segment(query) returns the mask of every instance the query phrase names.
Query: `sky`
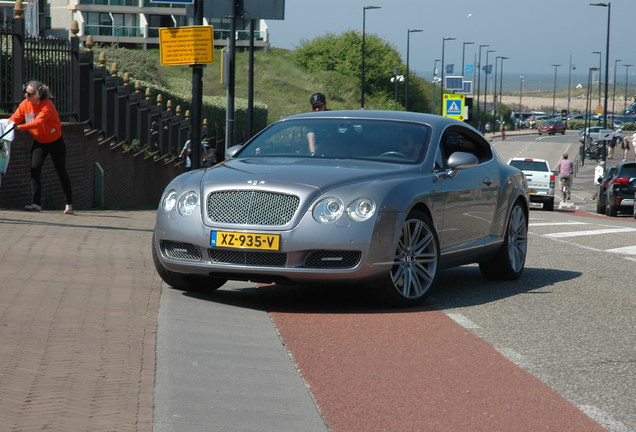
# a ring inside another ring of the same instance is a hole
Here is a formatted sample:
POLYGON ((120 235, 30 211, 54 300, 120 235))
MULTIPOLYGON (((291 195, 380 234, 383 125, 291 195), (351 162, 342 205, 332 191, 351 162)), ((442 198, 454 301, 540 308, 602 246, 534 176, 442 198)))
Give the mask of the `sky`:
MULTIPOLYGON (((600 62, 605 76, 608 7, 592 6, 597 0, 344 0, 285 0, 285 20, 268 20, 270 42, 273 47, 294 50, 303 39, 308 40, 330 33, 340 34, 349 30, 363 31, 363 7, 379 5, 380 9, 366 9, 365 32, 379 37, 396 47, 406 65, 408 29, 420 29, 424 31, 410 33, 409 54, 409 68, 421 76, 431 76, 436 59, 441 59, 443 43, 445 64, 454 64, 456 73, 461 69, 463 48, 465 47, 465 64, 474 63, 475 56, 479 57, 479 45, 491 45, 480 49, 484 66, 488 49, 488 64, 494 65, 497 56, 505 56, 504 72, 523 74, 552 73, 567 74, 570 62, 578 73, 587 77, 590 67, 598 67, 600 62), (444 42, 443 38, 457 38, 444 42), (600 56, 593 51, 603 52, 600 56)), ((636 78, 636 0, 612 0, 611 7, 609 65, 611 78, 616 63, 617 75, 624 77, 627 71, 631 80, 636 78), (625 64, 635 65, 626 69, 625 64)), ((500 69, 502 60, 498 59, 500 69)))

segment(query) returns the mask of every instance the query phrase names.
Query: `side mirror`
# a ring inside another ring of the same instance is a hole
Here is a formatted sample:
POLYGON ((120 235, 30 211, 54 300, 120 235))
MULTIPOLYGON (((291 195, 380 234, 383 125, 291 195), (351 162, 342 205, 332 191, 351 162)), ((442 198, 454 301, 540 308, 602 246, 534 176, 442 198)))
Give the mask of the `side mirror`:
POLYGON ((474 154, 463 152, 455 152, 448 159, 447 163, 451 170, 448 174, 448 177, 452 178, 456 177, 459 170, 465 169, 469 169, 477 166, 478 162, 478 158, 474 154))
POLYGON ((478 159, 474 154, 463 152, 454 152, 449 158, 447 163, 450 168, 454 170, 473 168, 478 164, 478 159))
POLYGON ((227 160, 234 156, 234 154, 244 146, 242 145, 236 145, 227 149, 224 154, 225 160, 227 160))

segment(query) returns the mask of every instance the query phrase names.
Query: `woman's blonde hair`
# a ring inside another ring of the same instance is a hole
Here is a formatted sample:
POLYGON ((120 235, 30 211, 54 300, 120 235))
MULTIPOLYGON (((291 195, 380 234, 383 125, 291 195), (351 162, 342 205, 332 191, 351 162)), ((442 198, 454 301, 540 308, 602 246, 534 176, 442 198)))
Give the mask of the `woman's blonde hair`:
POLYGON ((45 84, 39 81, 35 80, 31 81, 26 84, 27 89, 30 85, 35 90, 40 97, 40 99, 51 99, 52 97, 49 87, 45 84))

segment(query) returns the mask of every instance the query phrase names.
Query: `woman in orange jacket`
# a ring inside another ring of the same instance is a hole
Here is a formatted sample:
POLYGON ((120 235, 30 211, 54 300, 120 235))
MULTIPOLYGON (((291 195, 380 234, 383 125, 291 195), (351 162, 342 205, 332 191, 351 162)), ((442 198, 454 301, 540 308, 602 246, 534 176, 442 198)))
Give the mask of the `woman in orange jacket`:
POLYGON ((33 199, 33 203, 24 207, 28 211, 41 211, 41 171, 46 157, 50 154, 57 174, 60 180, 66 201, 65 214, 73 214, 72 201, 72 190, 69 176, 66 169, 66 147, 62 135, 62 127, 58 112, 50 99, 51 95, 48 86, 38 81, 32 81, 27 84, 25 99, 19 106, 16 112, 8 119, 16 125, 16 131, 29 131, 34 139, 31 151, 31 180, 33 199), (25 124, 19 124, 24 120, 25 124))

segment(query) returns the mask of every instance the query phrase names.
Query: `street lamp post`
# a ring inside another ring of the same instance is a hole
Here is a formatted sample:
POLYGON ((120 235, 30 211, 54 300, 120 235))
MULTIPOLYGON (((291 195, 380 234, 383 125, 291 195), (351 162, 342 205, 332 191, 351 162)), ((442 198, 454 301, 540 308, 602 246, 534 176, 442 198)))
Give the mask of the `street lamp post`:
MULTIPOLYGON (((500 80, 499 94, 499 98, 501 98, 502 93, 503 71, 503 61, 510 58, 502 56, 497 56, 496 59, 501 59, 500 80)), ((495 71, 495 95, 493 100, 494 106, 494 110, 493 110, 495 115, 498 114, 497 109, 498 100, 497 97, 497 71, 495 71)), ((495 63, 495 66, 497 66, 497 63, 495 63)))
MULTIPOLYGON (((594 6, 607 7, 608 11, 607 18, 607 25, 605 67, 605 84, 604 89, 605 93, 604 98, 604 104, 603 125, 604 129, 607 129, 607 119, 608 97, 608 81, 609 58, 610 36, 611 7, 611 2, 606 3, 595 3, 590 5, 594 6)), ((604 156, 603 160, 605 160, 606 148, 606 144, 604 141, 604 156)), ((599 71, 599 77, 601 74, 599 71)))
POLYGON ((598 68, 594 67, 589 69, 588 78, 588 86, 586 102, 586 111, 584 129, 584 145, 587 145, 587 139, 589 135, 589 131, 588 127, 590 114, 591 93, 592 79, 592 72, 598 70, 598 68))
POLYGON ((408 101, 409 81, 409 76, 410 72, 409 65, 409 61, 410 39, 410 34, 416 32, 421 32, 424 30, 418 29, 408 29, 407 36, 407 53, 406 57, 407 61, 406 67, 405 86, 405 110, 408 111, 408 101))
MULTIPOLYGON (((480 44, 479 47, 479 59, 477 67, 478 68, 477 95, 477 104, 478 116, 477 118, 479 119, 481 115, 480 100, 480 87, 481 65, 481 49, 484 47, 488 47, 491 45, 485 44, 480 44)), ((482 132, 480 126, 478 124, 478 128, 480 132, 482 132)))
POLYGON ((441 95, 440 96, 440 103, 441 115, 443 115, 443 110, 444 90, 444 71, 445 67, 444 60, 444 53, 445 41, 450 40, 454 40, 457 38, 448 38, 444 37, 443 40, 442 49, 441 70, 442 71, 441 75, 440 90, 441 95))
POLYGON ((435 83, 435 79, 437 75, 437 62, 438 62, 442 61, 440 59, 436 59, 434 62, 433 77, 433 86, 431 98, 432 108, 431 113, 435 115, 435 102, 434 104, 435 98, 435 88, 436 84, 435 83))
POLYGON ((465 46, 474 44, 474 42, 463 42, 462 59, 462 72, 461 70, 462 77, 464 76, 465 72, 465 46))
POLYGON ((568 115, 570 114, 570 110, 571 90, 572 83, 571 78, 572 70, 573 70, 577 69, 572 64, 572 57, 570 54, 569 63, 568 86, 568 92, 567 111, 568 115))
POLYGON ((524 77, 522 74, 520 77, 520 97, 519 110, 521 113, 522 109, 522 93, 523 89, 524 77))
POLYGON ((395 86, 394 93, 394 110, 398 111, 397 110, 398 94, 398 83, 403 81, 404 80, 403 76, 400 75, 400 68, 398 67, 394 67, 394 75, 391 79, 392 83, 393 81, 395 86))
POLYGON ((382 7, 372 6, 364 6, 363 9, 363 28, 362 37, 361 60, 361 109, 364 109, 365 83, 365 49, 366 15, 366 9, 379 9, 382 7))
POLYGON ((554 85, 553 98, 553 110, 552 114, 554 117, 555 113, 555 100, 556 96, 557 78, 557 68, 561 66, 560 64, 552 64, 551 67, 552 65, 555 69, 554 85))
POLYGON ((595 54, 599 54, 599 61, 598 76, 599 74, 598 83, 598 100, 599 106, 601 103, 601 84, 602 78, 601 80, 602 70, 602 52, 598 51, 594 52, 591 53, 595 54))
MULTIPOLYGON (((486 112, 487 97, 488 79, 488 67, 489 69, 488 60, 488 55, 490 52, 494 52, 497 50, 487 50, 486 57, 485 83, 484 100, 484 109, 482 112, 482 123, 485 128, 486 118, 485 114, 486 112)), ((493 130, 494 133, 494 127, 492 130, 493 130)))
POLYGON ((624 100, 624 110, 626 110, 627 105, 627 101, 628 81, 628 71, 629 67, 634 66, 631 64, 625 64, 622 66, 626 67, 625 89, 624 100))
POLYGON ((615 60, 614 74, 613 81, 613 98, 612 113, 612 126, 614 126, 615 108, 615 103, 616 83, 616 75, 617 63, 623 61, 621 60, 615 60))

